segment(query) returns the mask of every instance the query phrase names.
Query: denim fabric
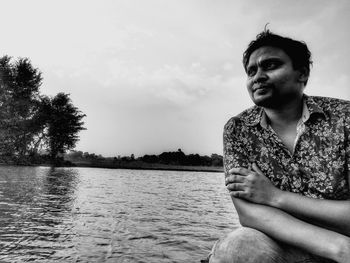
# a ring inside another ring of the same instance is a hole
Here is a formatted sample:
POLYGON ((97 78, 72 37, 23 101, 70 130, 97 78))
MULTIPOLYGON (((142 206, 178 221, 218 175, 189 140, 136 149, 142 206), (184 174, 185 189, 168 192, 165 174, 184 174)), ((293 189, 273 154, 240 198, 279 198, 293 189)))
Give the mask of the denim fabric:
POLYGON ((272 239, 263 233, 255 229, 242 227, 237 229, 215 243, 210 254, 209 255, 207 260, 203 260, 200 262, 219 263, 330 263, 335 261, 318 257, 302 250, 278 242, 272 239))

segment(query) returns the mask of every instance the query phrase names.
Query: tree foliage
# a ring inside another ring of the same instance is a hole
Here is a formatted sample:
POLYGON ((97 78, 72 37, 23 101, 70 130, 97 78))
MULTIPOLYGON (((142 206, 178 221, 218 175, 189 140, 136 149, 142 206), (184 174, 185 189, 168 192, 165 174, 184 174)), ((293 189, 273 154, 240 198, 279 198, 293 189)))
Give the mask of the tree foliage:
POLYGON ((38 132, 38 127, 34 123, 35 116, 38 111, 40 103, 39 88, 42 81, 41 72, 32 66, 29 59, 19 59, 13 63, 11 61, 11 57, 5 56, 0 59, 0 108, 0 122, 2 133, 3 144, 2 145, 2 150, 6 155, 8 157, 15 157, 27 155, 30 151, 30 144, 36 132, 38 132))
POLYGON ((210 156, 202 156, 198 154, 189 154, 187 155, 180 150, 182 149, 178 149, 178 151, 170 152, 164 152, 159 155, 144 155, 138 159, 142 161, 148 163, 156 163, 176 165, 184 165, 207 166, 223 166, 223 157, 217 154, 213 154, 209 157, 210 156))
MULTIPOLYGON (((78 139, 78 132, 83 129, 83 122, 81 121, 84 116, 72 103, 67 94, 60 93, 52 99, 46 96, 40 94, 40 88, 43 79, 42 74, 38 69, 33 66, 28 58, 20 58, 14 61, 8 56, 4 56, 0 58, 0 138, 1 142, 0 147, 0 161, 5 162, 24 162, 34 156, 38 155, 40 151, 45 150, 51 153, 57 153, 73 148, 78 139), (56 134, 53 132, 57 126, 66 127, 62 132, 61 143, 54 143, 56 134), (66 118, 58 117, 60 114, 66 118), (57 109, 62 105, 63 109, 57 109)), ((50 155, 55 158, 57 154, 50 155)))
POLYGON ((74 148, 76 143, 79 139, 78 134, 80 131, 86 129, 83 127, 84 123, 82 120, 86 115, 81 113, 73 104, 68 94, 62 93, 58 93, 55 97, 50 100, 45 101, 44 109, 44 113, 47 118, 47 132, 48 142, 50 150, 50 155, 52 159, 56 158, 58 154, 63 154, 67 150, 74 148))
POLYGON ((147 168, 156 166, 160 167, 163 165, 182 166, 185 167, 189 166, 214 167, 223 167, 223 156, 216 154, 211 154, 211 156, 202 156, 198 154, 184 154, 180 148, 178 151, 168 152, 164 152, 158 155, 149 155, 147 154, 141 157, 135 158, 134 153, 130 156, 106 157, 92 153, 85 152, 79 151, 71 151, 65 155, 65 159, 69 160, 74 163, 84 164, 87 165, 100 167, 119 168, 147 168))

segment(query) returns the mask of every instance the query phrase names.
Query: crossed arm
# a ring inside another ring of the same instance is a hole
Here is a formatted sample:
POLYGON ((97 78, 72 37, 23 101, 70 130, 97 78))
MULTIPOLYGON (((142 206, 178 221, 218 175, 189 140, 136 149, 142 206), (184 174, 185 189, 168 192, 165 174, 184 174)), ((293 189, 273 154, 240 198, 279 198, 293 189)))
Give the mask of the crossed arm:
POLYGON ((226 180, 226 184, 238 213, 242 225, 257 229, 280 241, 305 249, 311 253, 324 257, 333 259, 338 262, 350 262, 350 216, 350 201, 339 201, 315 199, 278 189, 266 177, 254 163, 251 168, 234 168, 229 171, 226 180))

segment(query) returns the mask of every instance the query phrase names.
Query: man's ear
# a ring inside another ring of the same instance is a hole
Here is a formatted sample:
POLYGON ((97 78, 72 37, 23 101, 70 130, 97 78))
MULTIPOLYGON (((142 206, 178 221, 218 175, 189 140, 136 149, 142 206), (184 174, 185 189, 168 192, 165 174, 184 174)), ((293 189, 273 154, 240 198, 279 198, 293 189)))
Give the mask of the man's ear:
POLYGON ((307 81, 309 77, 309 70, 305 67, 304 67, 299 70, 300 74, 298 79, 299 81, 304 83, 307 82, 307 81))

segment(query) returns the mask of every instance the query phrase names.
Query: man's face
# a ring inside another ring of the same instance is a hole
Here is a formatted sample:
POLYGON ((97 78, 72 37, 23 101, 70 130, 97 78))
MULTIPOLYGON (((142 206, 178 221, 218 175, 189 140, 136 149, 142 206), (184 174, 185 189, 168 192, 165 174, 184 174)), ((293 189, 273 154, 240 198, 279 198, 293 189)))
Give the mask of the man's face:
POLYGON ((302 98, 304 86, 300 71, 294 69, 290 58, 282 49, 270 46, 266 46, 258 49, 253 52, 250 57, 247 66, 247 87, 250 97, 256 105, 268 108, 279 108, 290 103, 297 102, 302 98))

